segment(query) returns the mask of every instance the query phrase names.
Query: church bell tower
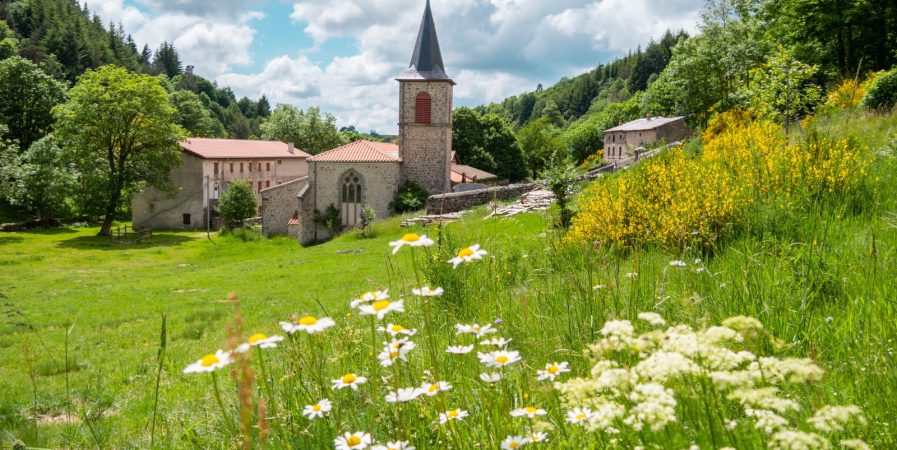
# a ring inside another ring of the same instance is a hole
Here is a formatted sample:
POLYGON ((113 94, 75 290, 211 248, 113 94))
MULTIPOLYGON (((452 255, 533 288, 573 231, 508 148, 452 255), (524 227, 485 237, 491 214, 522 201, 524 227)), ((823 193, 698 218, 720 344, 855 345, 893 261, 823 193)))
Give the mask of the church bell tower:
POLYGON ((452 149, 452 100, 454 83, 445 72, 429 1, 427 1, 409 68, 397 78, 400 88, 399 142, 403 179, 413 181, 427 190, 431 195, 450 192, 450 156, 452 149))

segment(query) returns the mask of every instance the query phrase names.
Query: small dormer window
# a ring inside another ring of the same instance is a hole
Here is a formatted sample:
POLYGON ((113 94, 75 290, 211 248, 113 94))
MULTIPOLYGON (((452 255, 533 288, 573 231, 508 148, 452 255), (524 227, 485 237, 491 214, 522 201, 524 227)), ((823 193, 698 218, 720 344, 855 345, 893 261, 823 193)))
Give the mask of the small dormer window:
POLYGON ((421 92, 416 96, 415 107, 415 123, 422 124, 431 124, 431 116, 432 100, 430 95, 426 92, 421 92))

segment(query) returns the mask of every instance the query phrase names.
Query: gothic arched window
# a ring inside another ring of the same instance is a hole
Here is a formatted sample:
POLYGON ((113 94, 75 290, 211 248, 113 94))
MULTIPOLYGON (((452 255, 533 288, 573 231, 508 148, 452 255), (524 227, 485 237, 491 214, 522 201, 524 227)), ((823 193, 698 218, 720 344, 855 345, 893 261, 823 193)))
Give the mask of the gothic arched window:
POLYGON ((362 182, 358 175, 353 171, 349 171, 341 177, 340 181, 341 185, 341 193, 340 197, 341 203, 341 214, 343 226, 353 226, 357 224, 362 207, 362 182))
POLYGON ((430 95, 426 92, 421 92, 416 96, 415 107, 415 123, 423 124, 427 124, 431 123, 431 118, 432 100, 430 95))

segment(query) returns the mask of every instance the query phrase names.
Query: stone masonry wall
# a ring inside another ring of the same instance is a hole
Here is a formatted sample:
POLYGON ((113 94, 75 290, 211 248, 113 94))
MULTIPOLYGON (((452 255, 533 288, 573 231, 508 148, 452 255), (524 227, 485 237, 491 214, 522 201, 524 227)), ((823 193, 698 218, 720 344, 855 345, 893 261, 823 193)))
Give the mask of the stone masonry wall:
POLYGON ((205 209, 205 191, 202 161, 194 156, 184 153, 182 166, 173 168, 170 173, 171 180, 179 189, 173 197, 170 193, 161 192, 150 186, 135 194, 131 201, 132 220, 134 228, 169 229, 206 228, 205 209), (190 224, 184 224, 184 214, 190 215, 190 224))
POLYGON ((453 88, 450 82, 431 82, 401 81, 400 86, 400 146, 403 163, 402 168, 403 180, 410 180, 425 188, 430 194, 440 194, 450 191, 450 157, 452 142, 451 117, 453 88), (416 96, 422 92, 427 92, 431 97, 431 124, 415 124, 415 116, 416 96))
POLYGON ((263 233, 267 236, 288 234, 288 222, 298 211, 298 203, 297 196, 301 189, 308 185, 308 177, 304 177, 276 186, 267 189, 263 189, 260 193, 261 197, 261 209, 260 216, 262 217, 263 229, 263 233))
POLYGON ((471 191, 445 194, 430 196, 427 201, 426 210, 427 214, 446 214, 472 208, 476 206, 488 203, 494 199, 499 200, 513 200, 535 189, 536 185, 529 183, 521 183, 508 186, 496 187, 471 191))

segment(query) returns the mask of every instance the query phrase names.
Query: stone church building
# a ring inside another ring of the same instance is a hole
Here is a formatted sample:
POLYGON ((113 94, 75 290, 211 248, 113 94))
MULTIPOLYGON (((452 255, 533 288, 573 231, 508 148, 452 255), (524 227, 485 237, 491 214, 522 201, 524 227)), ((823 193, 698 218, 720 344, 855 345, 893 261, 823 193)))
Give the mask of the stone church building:
POLYGON ((342 226, 351 227, 358 223, 363 205, 370 205, 381 219, 390 215, 389 205, 399 187, 408 180, 420 185, 432 195, 451 192, 452 108, 454 82, 446 73, 428 0, 426 5, 410 64, 407 70, 396 78, 399 84, 399 145, 364 141, 358 141, 309 157, 307 176, 261 191, 263 227, 265 234, 288 234, 297 238, 304 244, 327 238, 330 232, 314 222, 315 211, 325 211, 331 204, 338 209, 342 226))

